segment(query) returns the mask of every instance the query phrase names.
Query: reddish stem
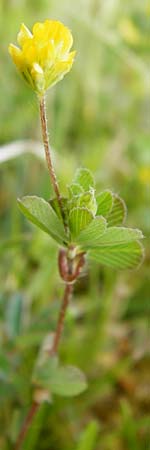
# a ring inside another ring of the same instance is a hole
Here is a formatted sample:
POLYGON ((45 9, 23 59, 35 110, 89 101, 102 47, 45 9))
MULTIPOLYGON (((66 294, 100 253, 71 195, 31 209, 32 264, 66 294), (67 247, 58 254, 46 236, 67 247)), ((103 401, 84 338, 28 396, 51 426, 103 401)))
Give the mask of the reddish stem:
MULTIPOLYGON (((60 258, 59 265, 60 273, 62 277, 66 282, 65 289, 60 312, 52 346, 49 352, 50 356, 57 352, 63 330, 66 310, 69 303, 70 297, 72 294, 73 288, 73 284, 70 284, 69 281, 75 281, 77 279, 84 264, 84 255, 81 255, 74 271, 73 270, 73 260, 70 266, 68 260, 64 261, 64 254, 62 253, 60 258), (63 265, 65 261, 65 266, 63 265), (67 268, 66 266, 67 262, 67 268)), ((61 196, 51 157, 51 152, 48 135, 46 115, 45 98, 44 100, 44 96, 40 101, 40 113, 42 132, 45 152, 48 169, 49 173, 58 202, 62 216, 64 224, 65 229, 67 232, 67 227, 65 223, 64 217, 64 213, 61 196)), ((40 406, 40 403, 34 401, 31 406, 18 437, 16 445, 15 450, 21 450, 22 445, 30 428, 32 425, 32 421, 40 406)))
POLYGON ((38 410, 40 406, 40 404, 33 402, 29 411, 26 417, 22 428, 18 437, 16 445, 15 450, 17 450, 21 449, 21 447, 29 429, 32 424, 33 419, 38 410))
MULTIPOLYGON (((74 286, 70 284, 66 284, 61 308, 55 333, 53 342, 52 347, 49 353, 50 356, 56 353, 57 352, 62 333, 63 329, 66 310, 72 293, 73 287, 74 286)), ((25 420, 16 444, 15 450, 20 450, 28 431, 32 425, 32 421, 40 406, 40 404, 35 402, 33 402, 25 420)))
POLYGON ((41 125, 43 141, 45 152, 46 159, 49 173, 51 182, 52 182, 53 188, 57 198, 65 228, 66 230, 66 226, 64 218, 64 213, 61 195, 54 168, 51 155, 51 150, 50 146, 48 133, 47 124, 46 110, 45 97, 40 98, 40 113, 41 125))
POLYGON ((61 308, 59 315, 56 331, 54 337, 53 343, 49 353, 51 355, 55 354, 57 352, 61 337, 63 331, 64 323, 65 316, 66 312, 73 289, 73 284, 69 284, 67 283, 65 287, 65 290, 61 308))

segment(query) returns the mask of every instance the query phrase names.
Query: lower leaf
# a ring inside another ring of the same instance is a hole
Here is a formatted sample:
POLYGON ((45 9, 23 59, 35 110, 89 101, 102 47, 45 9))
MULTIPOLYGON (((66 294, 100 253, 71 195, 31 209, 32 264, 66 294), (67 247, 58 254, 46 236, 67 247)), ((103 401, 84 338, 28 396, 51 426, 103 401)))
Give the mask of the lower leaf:
POLYGON ((143 260, 144 254, 144 250, 142 244, 138 241, 134 241, 136 242, 131 242, 127 244, 123 244, 108 246, 99 247, 99 248, 91 250, 88 254, 91 259, 93 259, 99 263, 105 265, 114 269, 133 269, 139 266, 143 260))
POLYGON ((85 376, 81 370, 73 366, 60 366, 56 358, 51 357, 35 368, 33 376, 33 383, 42 388, 47 390, 51 393, 63 396, 70 397, 78 395, 82 392, 87 388, 87 384, 85 376))

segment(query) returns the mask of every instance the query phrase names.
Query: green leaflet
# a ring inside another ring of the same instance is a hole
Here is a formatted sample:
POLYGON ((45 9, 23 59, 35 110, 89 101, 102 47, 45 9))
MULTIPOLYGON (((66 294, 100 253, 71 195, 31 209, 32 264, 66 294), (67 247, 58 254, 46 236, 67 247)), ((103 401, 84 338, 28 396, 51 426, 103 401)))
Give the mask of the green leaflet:
POLYGON ((51 379, 50 386, 50 390, 55 394, 70 397, 78 395, 84 391, 87 387, 87 384, 86 379, 84 375, 78 368, 71 366, 68 366, 64 367, 59 367, 55 373, 53 375, 53 379, 51 379))
POLYGON ((91 258, 101 264, 103 264, 114 269, 131 269, 135 268, 140 265, 140 264, 143 260, 144 255, 144 251, 143 247, 141 243, 137 241, 133 242, 130 242, 125 244, 111 245, 103 246, 96 249, 90 250, 88 254, 90 259, 91 258))
POLYGON ((81 188, 83 187, 79 185, 81 184, 76 183, 72 183, 72 184, 68 186, 69 196, 71 198, 76 195, 78 195, 84 192, 83 188, 81 188))
POLYGON ((87 250, 91 248, 95 248, 98 250, 99 247, 113 246, 117 246, 121 244, 128 243, 132 241, 136 241, 143 238, 143 235, 141 231, 137 229, 126 228, 122 227, 115 227, 107 228, 107 223, 104 217, 98 216, 88 225, 86 229, 82 231, 77 238, 77 243, 81 245, 84 250, 87 250))
POLYGON ((124 222, 126 215, 126 209, 124 201, 117 195, 108 190, 104 191, 95 197, 94 182, 93 177, 88 169, 77 169, 73 183, 68 187, 69 193, 69 199, 65 198, 63 200, 65 219, 70 231, 70 238, 66 235, 63 224, 57 199, 51 199, 50 204, 43 199, 35 196, 27 196, 18 201, 20 209, 29 220, 47 233, 61 245, 66 245, 71 240, 78 245, 85 251, 89 251, 89 257, 104 265, 115 268, 134 268, 139 264, 143 256, 143 248, 139 242, 143 237, 142 232, 137 229, 126 228, 119 226, 124 222), (106 224, 105 216, 108 219, 106 224))
POLYGON ((120 225, 124 223, 126 218, 127 213, 127 209, 125 203, 117 194, 113 194, 113 204, 112 209, 108 216, 107 217, 108 226, 111 226, 120 225))
POLYGON ((91 187, 94 188, 95 184, 95 182, 92 174, 88 169, 84 168, 79 168, 81 169, 77 169, 73 182, 78 184, 82 187, 84 191, 88 191, 91 187))
POLYGON ((27 196, 20 199, 18 199, 18 204, 20 209, 27 218, 34 224, 50 235, 53 239, 55 239, 58 243, 63 244, 67 242, 67 236, 66 236, 62 222, 60 221, 50 205, 42 198, 34 196, 27 196))
POLYGON ((113 204, 113 193, 107 189, 96 196, 97 207, 97 211, 96 216, 101 215, 105 217, 107 217, 110 212, 111 212, 113 204))
POLYGON ((92 188, 87 192, 82 193, 79 195, 74 195, 70 201, 68 201, 68 210, 70 210, 74 208, 81 207, 87 208, 93 215, 95 215, 97 210, 97 205, 93 188, 92 188))
POLYGON ((81 231, 77 239, 77 243, 79 243, 82 247, 84 250, 88 250, 89 248, 96 247, 99 245, 99 240, 104 234, 106 230, 107 223, 104 217, 99 217, 101 216, 97 217, 89 224, 85 230, 81 231))
POLYGON ((85 376, 81 371, 81 370, 73 366, 60 366, 56 358, 52 357, 53 358, 49 358, 35 369, 33 377, 33 383, 36 384, 42 388, 47 389, 51 393, 63 396, 70 397, 78 395, 82 392, 87 388, 87 384, 85 376))
POLYGON ((142 233, 139 229, 135 229, 122 227, 109 227, 104 234, 99 236, 99 239, 97 239, 97 245, 99 246, 103 246, 110 245, 115 246, 120 244, 129 243, 129 242, 138 240, 143 238, 143 234, 142 233))
POLYGON ((74 208, 70 211, 69 218, 69 226, 72 237, 75 238, 79 235, 80 232, 86 228, 93 219, 93 214, 86 208, 82 207, 76 207, 78 208, 74 208))

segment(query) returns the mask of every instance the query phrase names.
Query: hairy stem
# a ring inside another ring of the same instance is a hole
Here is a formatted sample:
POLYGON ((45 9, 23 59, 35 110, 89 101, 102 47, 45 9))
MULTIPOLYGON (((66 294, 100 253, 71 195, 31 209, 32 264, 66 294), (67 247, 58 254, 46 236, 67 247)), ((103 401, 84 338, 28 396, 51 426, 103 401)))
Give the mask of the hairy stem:
MULTIPOLYGON (((52 161, 51 152, 48 135, 47 125, 46 110, 45 99, 43 96, 40 100, 40 113, 42 133, 46 159, 50 177, 56 197, 57 198, 61 213, 65 229, 67 228, 65 222, 64 218, 64 214, 62 200, 55 172, 52 161)), ((51 356, 57 352, 63 330, 65 315, 73 289, 73 285, 66 282, 64 294, 60 311, 52 345, 51 350, 50 348, 49 355, 51 356)), ((31 406, 29 411, 26 417, 23 425, 17 440, 15 450, 21 450, 23 444, 27 434, 32 424, 35 415, 39 409, 40 403, 34 401, 31 406)))
POLYGON ((40 100, 40 113, 41 125, 42 131, 43 141, 45 152, 46 159, 49 173, 51 182, 52 182, 53 188, 57 198, 61 213, 65 228, 66 228, 66 225, 64 219, 64 213, 61 195, 58 183, 53 164, 52 160, 51 151, 49 140, 47 125, 46 108, 45 97, 43 96, 40 100))

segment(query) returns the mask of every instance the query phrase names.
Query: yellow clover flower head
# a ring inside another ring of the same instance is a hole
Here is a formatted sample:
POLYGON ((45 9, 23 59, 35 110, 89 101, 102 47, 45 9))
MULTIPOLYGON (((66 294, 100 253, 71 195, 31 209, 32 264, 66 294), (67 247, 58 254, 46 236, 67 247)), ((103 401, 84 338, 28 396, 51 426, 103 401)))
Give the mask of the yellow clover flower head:
POLYGON ((70 52, 73 42, 73 38, 70 30, 59 21, 47 20, 42 23, 35 23, 31 32, 23 23, 17 36, 18 47, 12 44, 9 45, 9 52, 17 68, 24 78, 38 95, 42 96, 47 89, 55 84, 63 78, 66 73, 70 71, 75 57, 75 51, 70 52))

